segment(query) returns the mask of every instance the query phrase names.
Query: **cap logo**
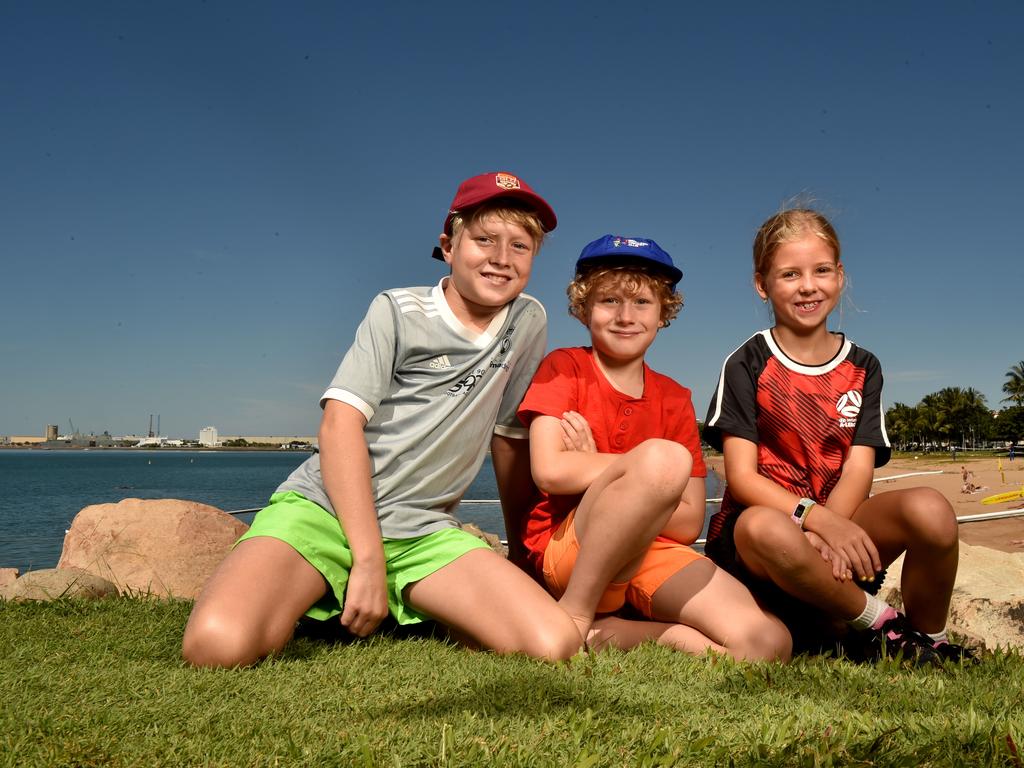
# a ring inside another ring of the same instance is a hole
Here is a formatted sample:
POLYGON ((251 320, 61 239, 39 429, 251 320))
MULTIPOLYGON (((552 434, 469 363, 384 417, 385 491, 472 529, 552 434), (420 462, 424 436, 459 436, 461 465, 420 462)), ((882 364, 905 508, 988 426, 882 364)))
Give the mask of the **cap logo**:
POLYGON ((615 237, 613 241, 613 246, 617 248, 623 245, 633 248, 645 248, 649 247, 649 243, 628 238, 615 237))
POLYGON ((513 175, 502 173, 497 173, 495 179, 496 186, 507 190, 520 189, 521 187, 519 179, 513 175))

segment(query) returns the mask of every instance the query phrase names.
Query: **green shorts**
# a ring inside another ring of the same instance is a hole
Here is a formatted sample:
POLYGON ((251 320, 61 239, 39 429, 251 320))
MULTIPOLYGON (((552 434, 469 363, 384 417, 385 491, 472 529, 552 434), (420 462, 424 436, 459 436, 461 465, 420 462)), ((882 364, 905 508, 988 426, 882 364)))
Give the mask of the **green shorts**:
MULTIPOLYGON (((269 536, 287 543, 303 556, 327 581, 329 588, 325 595, 305 613, 312 619, 325 620, 341 614, 348 577, 353 561, 348 542, 337 519, 323 508, 295 492, 273 493, 269 505, 256 515, 250 528, 236 543, 259 536, 269 536)), ((448 528, 420 537, 405 539, 383 539, 385 559, 389 611, 400 624, 415 624, 430 618, 405 603, 403 593, 404 587, 426 577, 470 551, 489 548, 485 542, 459 528, 448 528)))

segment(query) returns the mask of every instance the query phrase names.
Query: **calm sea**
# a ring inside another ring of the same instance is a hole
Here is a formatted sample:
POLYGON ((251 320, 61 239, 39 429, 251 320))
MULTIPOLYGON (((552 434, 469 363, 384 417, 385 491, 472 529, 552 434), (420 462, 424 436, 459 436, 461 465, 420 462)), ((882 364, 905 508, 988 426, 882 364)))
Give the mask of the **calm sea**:
MULTIPOLYGON (((283 479, 310 454, 299 452, 119 451, 106 450, 74 451, 0 450, 0 567, 14 567, 24 571, 54 567, 60 557, 65 531, 80 509, 91 504, 116 502, 126 498, 171 498, 200 501, 227 511, 261 507, 283 479)), ((497 504, 463 504, 459 518, 505 537, 500 508, 497 504)), ((497 499, 497 493, 489 456, 476 480, 466 495, 466 499, 497 499)), ((719 496, 717 479, 711 476, 708 483, 708 497, 719 496)), ((249 522, 251 515, 242 515, 240 519, 249 522)))

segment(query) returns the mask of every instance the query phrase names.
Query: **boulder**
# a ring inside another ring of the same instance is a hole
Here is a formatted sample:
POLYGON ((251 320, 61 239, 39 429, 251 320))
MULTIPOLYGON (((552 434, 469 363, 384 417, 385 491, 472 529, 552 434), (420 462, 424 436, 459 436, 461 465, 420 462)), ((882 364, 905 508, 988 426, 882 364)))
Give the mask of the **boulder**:
POLYGON ((508 557, 508 550, 497 535, 482 530, 476 525, 472 523, 462 523, 463 530, 477 537, 486 543, 497 553, 503 557, 508 557))
MULTIPOLYGON (((1008 553, 980 546, 972 546, 961 541, 957 580, 951 600, 948 626, 951 631, 965 639, 970 644, 992 649, 998 647, 1024 649, 1024 553, 1008 553)), ((903 561, 902 556, 890 566, 881 596, 894 605, 902 605, 899 587, 903 561)))
POLYGON ((247 526, 221 510, 198 502, 168 499, 158 500, 126 499, 118 503, 93 505, 82 509, 74 519, 64 541, 58 568, 77 567, 113 582, 123 593, 164 597, 195 598, 215 568, 247 526))
POLYGON ((58 568, 29 571, 9 585, 0 588, 0 597, 12 600, 29 600, 48 601, 63 598, 79 598, 94 599, 117 595, 118 591, 115 585, 109 581, 78 568, 58 568))
POLYGON ((10 585, 19 577, 19 570, 16 568, 0 568, 0 588, 10 585))

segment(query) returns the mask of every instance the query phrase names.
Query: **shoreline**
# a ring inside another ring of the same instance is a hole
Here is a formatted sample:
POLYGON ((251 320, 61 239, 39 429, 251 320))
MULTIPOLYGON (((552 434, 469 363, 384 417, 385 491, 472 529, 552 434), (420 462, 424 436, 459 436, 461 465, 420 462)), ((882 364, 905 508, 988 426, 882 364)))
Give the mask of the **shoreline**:
MULTIPOLYGON (((949 501, 958 517, 1007 510, 1015 510, 1024 507, 1024 497, 998 504, 982 504, 981 500, 992 495, 1024 488, 1024 460, 989 458, 961 457, 954 463, 948 456, 940 458, 933 453, 914 456, 901 456, 891 459, 889 463, 875 470, 874 493, 918 487, 928 487, 937 490, 949 501), (980 486, 980 490, 968 494, 962 493, 962 467, 973 473, 975 485, 980 486), (885 478, 912 472, 940 472, 941 474, 914 475, 889 480, 885 478)), ((978 545, 1010 553, 1024 553, 1024 516, 1004 519, 961 523, 959 527, 959 539, 970 545, 978 545)), ((705 456, 706 465, 724 478, 723 456, 719 455, 705 456)))

